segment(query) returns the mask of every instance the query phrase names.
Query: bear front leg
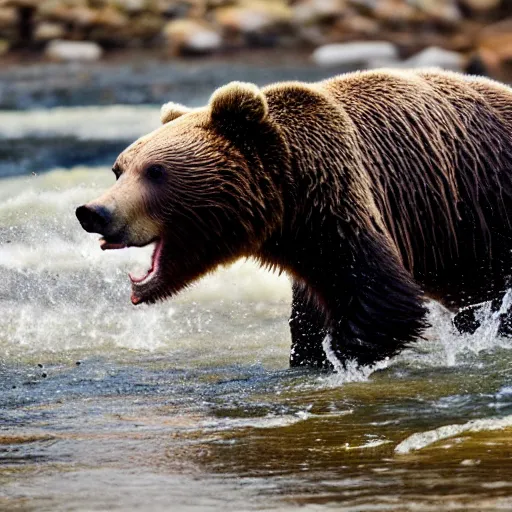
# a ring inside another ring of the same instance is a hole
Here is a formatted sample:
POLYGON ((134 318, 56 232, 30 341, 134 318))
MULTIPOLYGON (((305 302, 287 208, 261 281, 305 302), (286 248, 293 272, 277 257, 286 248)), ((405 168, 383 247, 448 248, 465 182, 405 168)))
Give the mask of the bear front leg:
POLYGON ((378 231, 360 230, 356 239, 344 238, 339 245, 334 236, 325 235, 315 243, 320 247, 328 247, 328 241, 336 240, 335 251, 324 250, 323 259, 318 265, 318 255, 309 253, 306 248, 299 247, 294 253, 298 261, 293 271, 303 278, 293 286, 292 314, 290 320, 292 343, 289 365, 329 369, 340 365, 345 366, 348 361, 355 361, 360 365, 371 365, 378 361, 395 355, 417 339, 427 326, 423 293, 402 264, 388 237, 378 231))
POLYGON ((315 368, 329 368, 330 366, 322 346, 323 341, 327 333, 324 316, 314 301, 308 294, 304 286, 294 281, 292 289, 293 296, 291 317, 289 321, 291 333, 292 343, 290 355, 290 367, 297 367, 303 366, 315 368))
POLYGON ((334 283, 331 276, 324 289, 319 291, 323 295, 328 311, 328 331, 330 335, 326 348, 330 353, 330 360, 334 355, 343 366, 347 361, 354 360, 360 365, 371 365, 388 357, 394 356, 418 338, 427 326, 426 317, 427 309, 424 303, 424 297, 420 288, 403 266, 387 238, 383 234, 376 232, 361 232, 360 236, 349 246, 351 250, 339 272, 339 281, 334 283))

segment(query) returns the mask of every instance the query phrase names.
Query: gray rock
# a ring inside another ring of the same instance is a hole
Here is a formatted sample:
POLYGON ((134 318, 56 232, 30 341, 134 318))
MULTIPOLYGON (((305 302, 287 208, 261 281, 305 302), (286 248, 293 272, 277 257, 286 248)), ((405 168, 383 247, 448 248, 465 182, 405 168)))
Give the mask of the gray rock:
POLYGON ((79 61, 96 61, 100 59, 103 53, 102 49, 96 42, 74 41, 54 40, 47 45, 45 51, 45 56, 51 60, 64 62, 79 61))
POLYGON ((415 68, 436 67, 453 71, 463 71, 466 63, 466 58, 459 53, 434 46, 426 49, 411 57, 403 62, 401 67, 415 68))
POLYGON ((222 44, 222 37, 214 28, 204 21, 186 20, 174 20, 168 23, 163 30, 163 34, 167 43, 170 53, 175 54, 184 53, 211 53, 221 48, 222 44))
POLYGON ((318 48, 313 52, 312 58, 315 63, 322 66, 347 66, 357 64, 366 67, 367 63, 371 61, 382 61, 391 62, 398 61, 398 51, 393 43, 381 41, 374 41, 370 42, 359 42, 332 44, 325 45, 318 48))

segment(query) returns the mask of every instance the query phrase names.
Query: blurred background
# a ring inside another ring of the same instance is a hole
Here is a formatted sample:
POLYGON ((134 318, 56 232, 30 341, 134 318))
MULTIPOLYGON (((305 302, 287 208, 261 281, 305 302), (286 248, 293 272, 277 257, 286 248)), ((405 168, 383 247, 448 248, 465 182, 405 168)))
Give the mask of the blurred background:
POLYGON ((415 56, 407 65, 438 65, 464 70, 468 69, 510 79, 512 56, 512 0, 0 0, 0 54, 7 64, 45 59, 51 61, 93 61, 114 59, 137 59, 142 55, 165 60, 197 56, 223 56, 232 59, 246 59, 249 54, 257 52, 263 61, 278 53, 301 55, 319 65, 350 65, 357 61, 359 67, 371 67, 380 61, 390 66, 415 56), (325 47, 332 43, 373 41, 373 45, 359 51, 341 46, 325 47))

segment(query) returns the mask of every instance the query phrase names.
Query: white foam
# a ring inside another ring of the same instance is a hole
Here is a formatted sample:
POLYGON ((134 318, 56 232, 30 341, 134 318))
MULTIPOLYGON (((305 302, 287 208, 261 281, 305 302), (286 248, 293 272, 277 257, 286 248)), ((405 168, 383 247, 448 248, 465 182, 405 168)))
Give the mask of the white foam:
POLYGON ((359 366, 355 360, 349 360, 343 364, 337 356, 332 347, 332 336, 328 333, 323 340, 322 346, 328 360, 334 368, 334 374, 319 379, 322 383, 332 387, 337 387, 350 382, 363 382, 368 381, 369 377, 376 371, 386 368, 390 363, 389 357, 371 366, 359 366))
POLYGON ((395 452, 399 454, 404 454, 423 449, 441 440, 450 438, 466 432, 476 432, 500 430, 505 428, 512 427, 512 414, 503 418, 497 418, 473 420, 463 424, 446 425, 433 430, 414 434, 410 436, 395 447, 395 452))
POLYGON ((373 439, 375 440, 370 440, 367 442, 361 445, 350 445, 347 443, 344 448, 348 451, 354 450, 369 449, 375 448, 383 445, 391 443, 391 441, 386 439, 373 439))
POLYGON ((346 368, 341 371, 337 371, 333 374, 321 380, 330 386, 337 387, 347 383, 360 382, 367 382, 372 374, 389 366, 391 360, 387 357, 385 360, 377 362, 376 364, 369 366, 359 366, 356 361, 348 361, 346 364, 346 368))
POLYGON ((286 427, 297 423, 303 421, 308 418, 296 415, 292 415, 272 416, 270 415, 266 417, 242 418, 225 418, 218 420, 209 420, 199 423, 196 427, 202 429, 207 428, 215 430, 230 430, 238 428, 254 428, 261 429, 286 427))
POLYGON ((160 126, 160 111, 159 107, 135 106, 113 105, 114 106, 64 107, 48 109, 36 109, 28 111, 0 111, 0 137, 5 139, 24 138, 28 136, 46 138, 53 136, 64 137, 74 137, 85 140, 132 140, 154 130, 160 126))

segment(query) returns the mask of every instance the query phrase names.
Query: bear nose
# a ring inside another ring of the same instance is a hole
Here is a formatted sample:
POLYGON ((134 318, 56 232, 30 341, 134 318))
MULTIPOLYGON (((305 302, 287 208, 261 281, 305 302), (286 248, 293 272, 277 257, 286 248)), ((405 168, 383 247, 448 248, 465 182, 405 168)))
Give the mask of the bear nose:
POLYGON ((111 220, 111 215, 108 209, 100 206, 92 206, 84 205, 76 208, 76 216, 85 231, 92 233, 106 234, 104 233, 111 220))

